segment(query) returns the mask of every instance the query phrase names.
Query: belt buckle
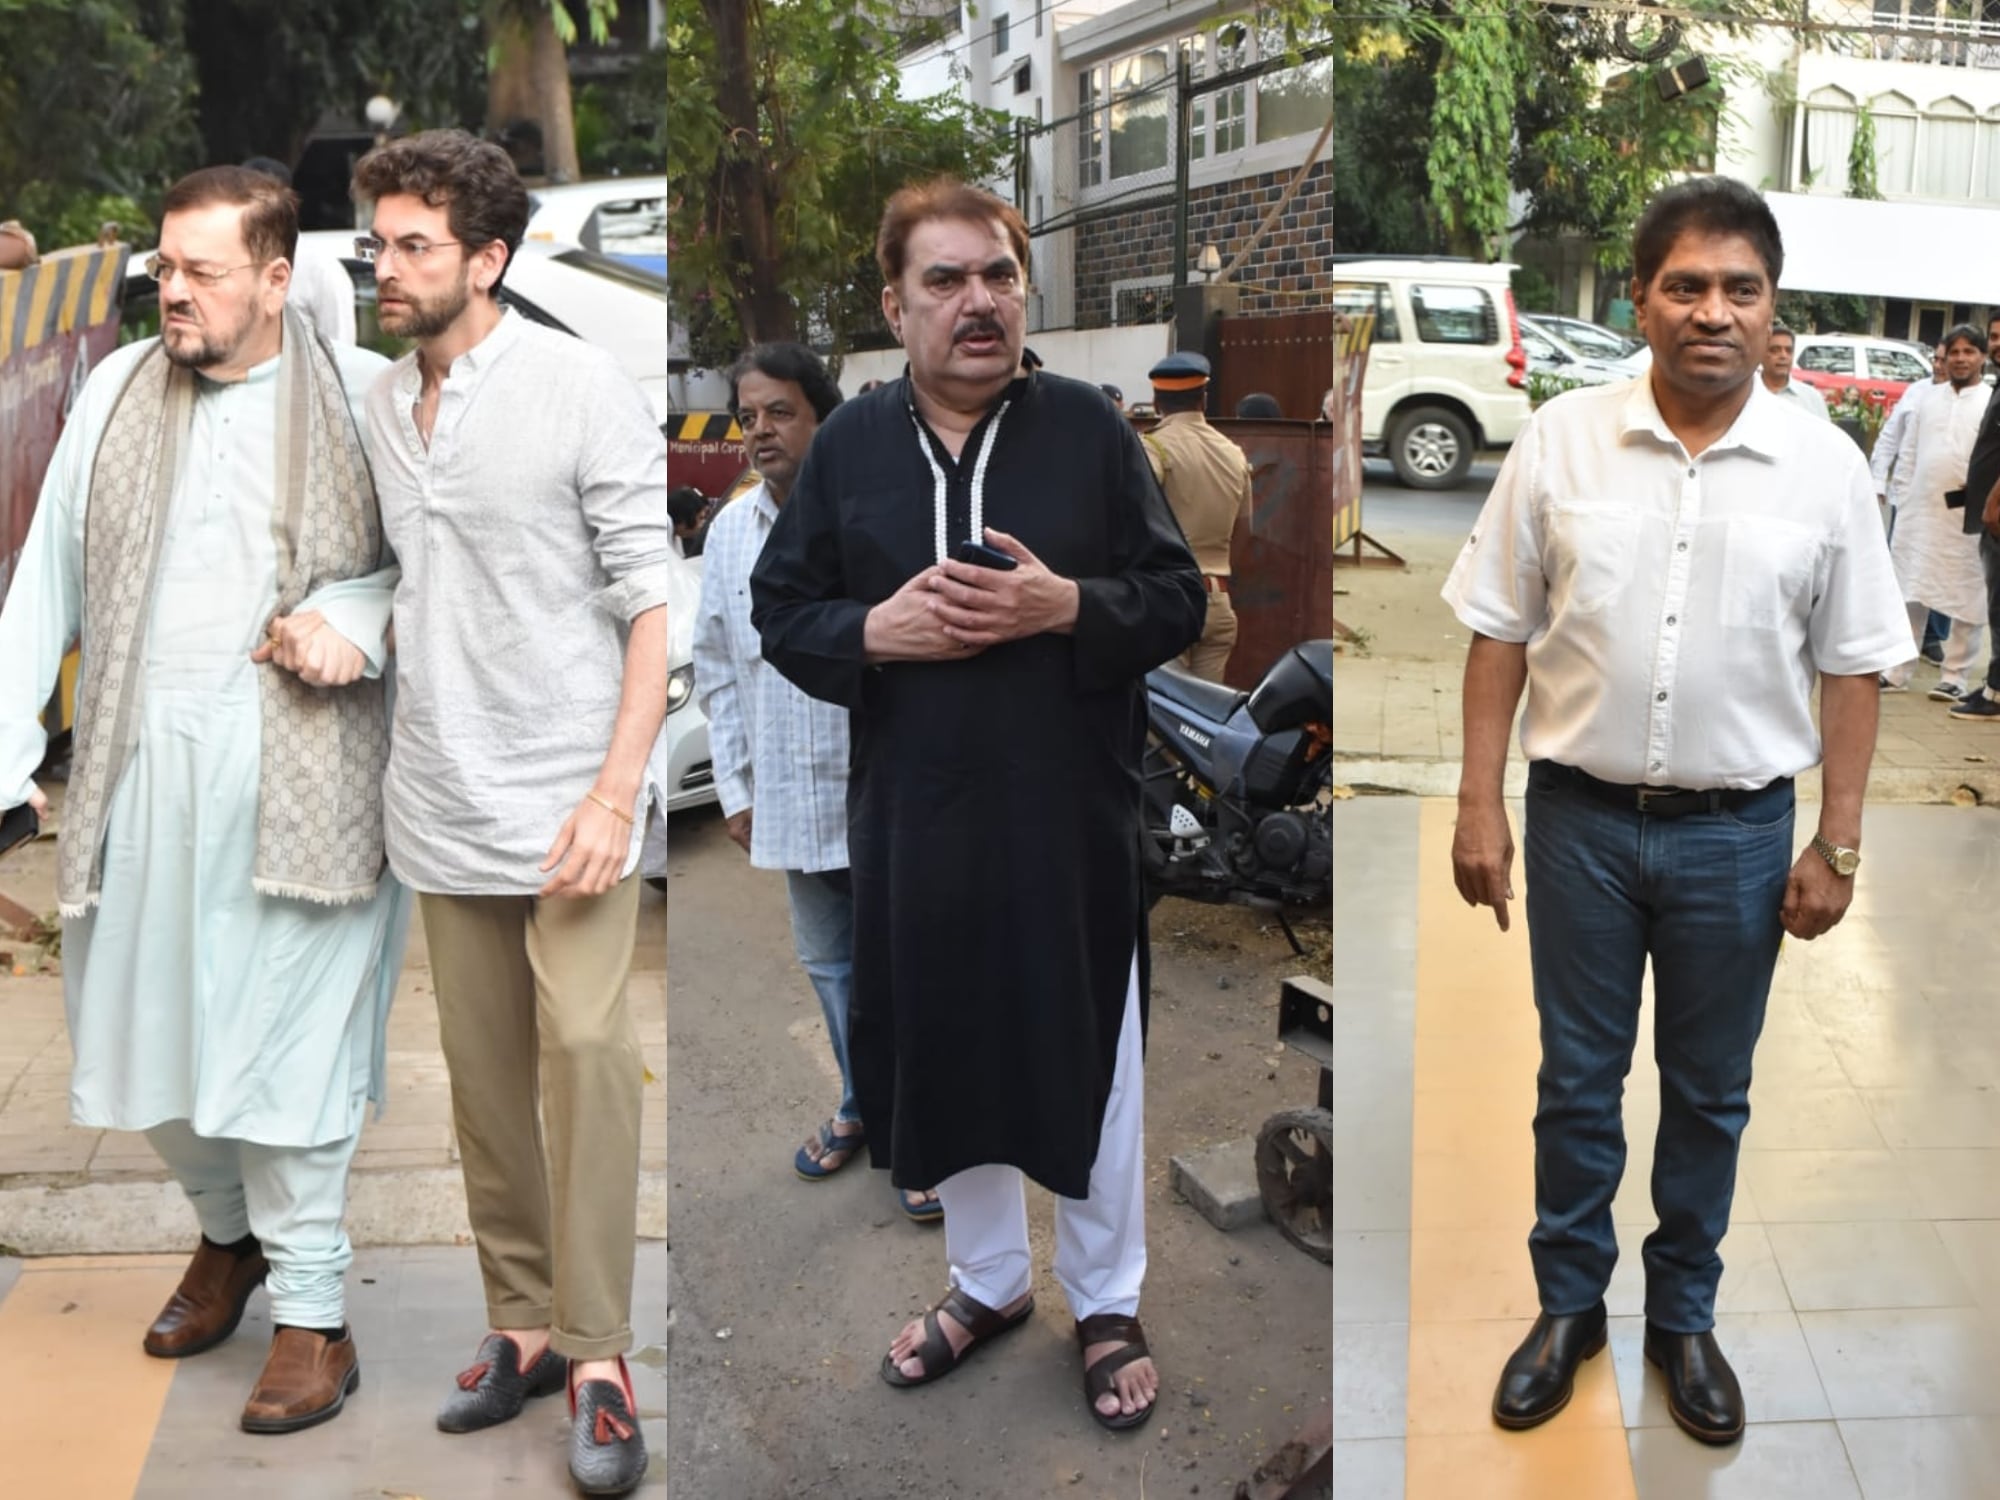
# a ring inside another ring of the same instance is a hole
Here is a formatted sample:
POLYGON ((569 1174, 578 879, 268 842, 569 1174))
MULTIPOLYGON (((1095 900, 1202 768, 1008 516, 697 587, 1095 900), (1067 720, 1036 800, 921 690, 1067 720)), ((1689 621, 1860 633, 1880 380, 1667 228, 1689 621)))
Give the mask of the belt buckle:
POLYGON ((1642 815, 1651 812, 1651 802, 1665 799, 1679 794, 1677 789, 1642 787, 1637 792, 1637 809, 1642 815))

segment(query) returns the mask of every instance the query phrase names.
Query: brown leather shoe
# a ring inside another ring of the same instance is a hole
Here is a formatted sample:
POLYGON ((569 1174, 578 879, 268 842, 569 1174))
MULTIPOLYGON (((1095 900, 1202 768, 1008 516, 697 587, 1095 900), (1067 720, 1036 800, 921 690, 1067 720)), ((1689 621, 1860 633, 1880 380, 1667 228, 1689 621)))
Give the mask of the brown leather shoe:
POLYGON ((267 1361, 243 1413, 240 1426, 247 1432, 273 1434, 297 1431, 331 1419, 341 1411, 347 1396, 359 1388, 358 1356, 349 1329, 336 1339, 294 1327, 279 1327, 267 1361))
POLYGON ((252 1291, 267 1278, 269 1265, 259 1246, 241 1257, 203 1237, 178 1287, 145 1335, 142 1346, 147 1354, 160 1358, 183 1358, 207 1351, 229 1338, 239 1324, 252 1291))

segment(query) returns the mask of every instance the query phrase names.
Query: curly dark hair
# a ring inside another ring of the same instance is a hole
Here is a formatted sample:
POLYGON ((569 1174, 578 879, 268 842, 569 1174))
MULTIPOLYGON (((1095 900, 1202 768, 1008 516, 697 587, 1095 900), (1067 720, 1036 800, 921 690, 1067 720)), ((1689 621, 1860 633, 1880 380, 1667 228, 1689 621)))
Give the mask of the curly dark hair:
POLYGON ((421 132, 386 143, 362 157, 354 169, 352 188, 355 196, 375 200, 396 194, 414 195, 431 207, 445 207, 451 235, 470 251, 496 241, 504 244, 510 262, 524 235, 530 212, 528 193, 510 156, 500 147, 456 128, 421 132))
POLYGON ((743 376, 755 370, 773 380, 795 383, 813 407, 818 421, 822 422, 843 400, 843 395, 817 355, 801 344, 781 341, 755 345, 729 371, 729 410, 734 414, 738 405, 738 387, 743 376))

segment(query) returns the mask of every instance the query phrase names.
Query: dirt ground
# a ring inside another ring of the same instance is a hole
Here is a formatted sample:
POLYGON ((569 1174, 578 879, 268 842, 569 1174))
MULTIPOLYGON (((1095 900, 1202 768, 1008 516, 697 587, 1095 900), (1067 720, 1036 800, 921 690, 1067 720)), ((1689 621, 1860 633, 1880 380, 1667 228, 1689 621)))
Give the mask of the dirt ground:
POLYGON ((782 877, 751 870, 712 809, 674 818, 669 906, 669 1202, 673 1287, 669 1366, 676 1493, 705 1500, 888 1500, 892 1497, 1229 1497, 1257 1464, 1322 1412, 1330 1397, 1331 1284, 1328 1269, 1285 1242, 1268 1223, 1224 1236, 1167 1187, 1169 1157, 1202 1145, 1251 1135, 1271 1113, 1315 1102, 1317 1068, 1276 1043, 1277 980, 1294 972, 1328 976, 1326 924, 1299 925, 1312 955, 1296 959, 1275 924, 1247 911, 1164 902, 1154 914, 1153 1016, 1147 1064, 1149 1274, 1142 1314, 1164 1381, 1159 1414, 1137 1434, 1104 1433, 1087 1415, 1068 1311, 1047 1267, 1052 1237, 1049 1195, 1029 1192, 1038 1312, 1032 1322, 933 1387, 897 1392, 877 1376, 888 1338, 946 1288, 942 1233, 905 1222, 886 1176, 858 1163, 823 1184, 800 1182, 789 1164, 794 1148, 835 1103, 836 1077, 812 991, 792 959, 782 877))

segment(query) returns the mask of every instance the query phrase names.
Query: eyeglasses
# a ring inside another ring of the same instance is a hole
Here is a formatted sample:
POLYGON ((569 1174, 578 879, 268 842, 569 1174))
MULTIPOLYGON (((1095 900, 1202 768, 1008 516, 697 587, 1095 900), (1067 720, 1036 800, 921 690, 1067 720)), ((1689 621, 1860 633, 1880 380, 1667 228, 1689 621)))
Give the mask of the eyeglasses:
POLYGON ((435 250, 459 245, 463 242, 437 242, 409 239, 391 242, 372 235, 357 235, 354 242, 356 256, 365 263, 377 264, 394 257, 399 257, 414 265, 422 265, 435 250))
POLYGON ((208 269, 181 265, 164 259, 157 254, 150 254, 143 263, 143 268, 148 277, 157 283, 165 283, 178 274, 184 276, 190 283, 209 288, 216 287, 237 271, 254 268, 269 263, 260 261, 225 269, 208 269))

